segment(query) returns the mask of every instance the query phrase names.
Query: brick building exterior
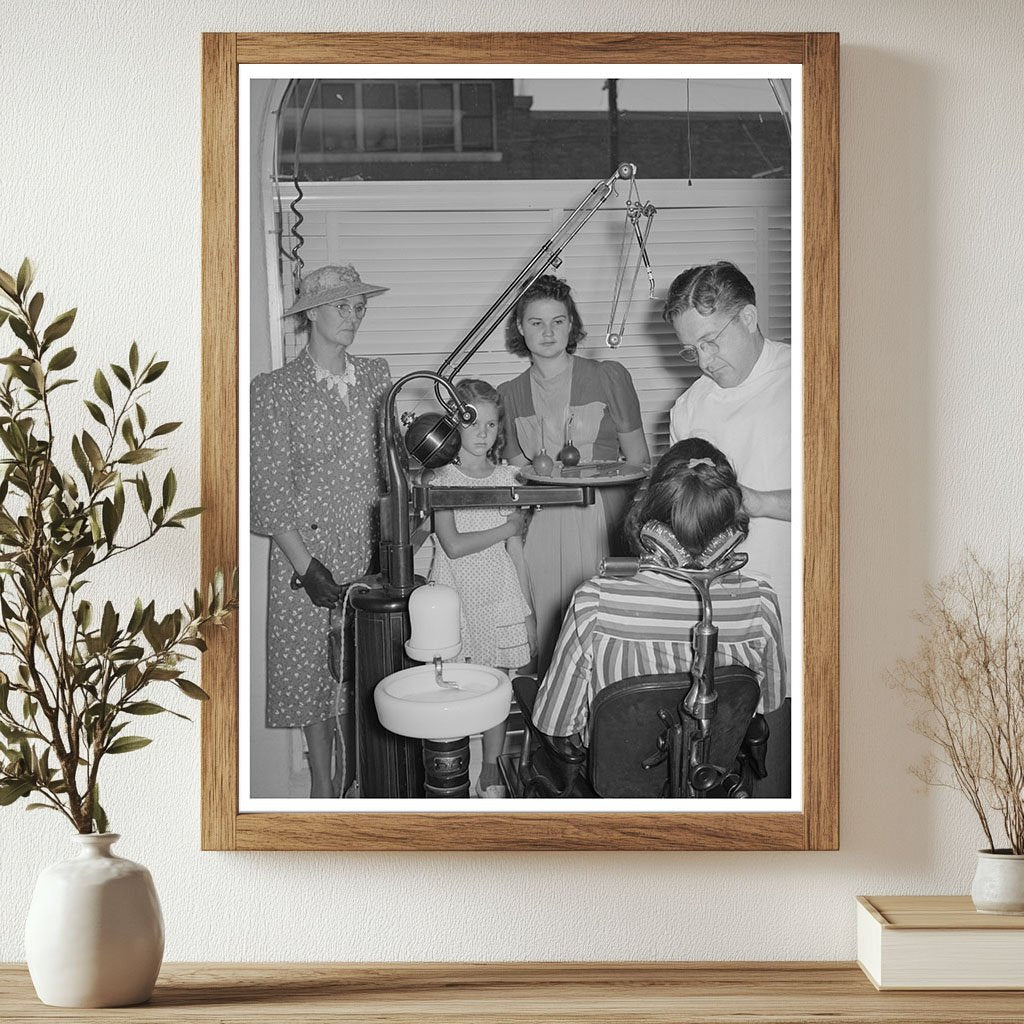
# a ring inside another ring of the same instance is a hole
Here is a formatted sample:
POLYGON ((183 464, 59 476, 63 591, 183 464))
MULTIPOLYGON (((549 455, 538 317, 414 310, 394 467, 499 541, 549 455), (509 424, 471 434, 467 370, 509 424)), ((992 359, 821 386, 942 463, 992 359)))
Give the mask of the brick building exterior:
MULTIPOLYGON (((322 82, 307 115, 299 166, 300 180, 447 180, 602 179, 622 160, 636 164, 642 178, 746 179, 790 176, 790 143, 783 117, 779 112, 578 111, 534 110, 531 96, 514 96, 512 79, 468 83, 409 80, 394 82, 322 82)), ((297 105, 290 105, 282 117, 280 172, 287 179, 293 174, 297 105)))

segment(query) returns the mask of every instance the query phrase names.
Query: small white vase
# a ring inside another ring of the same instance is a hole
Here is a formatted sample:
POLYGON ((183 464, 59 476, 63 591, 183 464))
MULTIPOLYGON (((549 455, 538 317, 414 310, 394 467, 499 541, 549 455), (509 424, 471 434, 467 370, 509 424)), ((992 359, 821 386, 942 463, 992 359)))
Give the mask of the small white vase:
POLYGON ((1024 915, 1024 855, 1012 853, 1008 850, 993 851, 979 851, 977 868, 970 893, 976 909, 982 913, 1024 915))
POLYGON ((151 876, 145 867, 114 855, 110 848, 120 837, 114 833, 73 836, 82 848, 78 856, 43 869, 38 879, 26 923, 26 960, 39 999, 48 1005, 71 1007, 110 1007, 134 1005, 150 998, 162 963, 164 941, 163 918, 151 876))

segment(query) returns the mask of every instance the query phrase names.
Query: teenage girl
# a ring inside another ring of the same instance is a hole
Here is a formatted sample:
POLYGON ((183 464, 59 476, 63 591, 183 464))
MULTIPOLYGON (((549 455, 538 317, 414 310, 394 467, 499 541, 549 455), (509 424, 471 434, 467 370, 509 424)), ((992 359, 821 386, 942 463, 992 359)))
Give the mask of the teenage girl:
MULTIPOLYGON (((513 508, 482 507, 437 511, 433 518, 437 541, 431 579, 454 587, 460 595, 462 612, 462 656, 474 663, 515 671, 527 667, 536 646, 536 635, 523 554, 523 515, 513 508)), ((515 481, 515 467, 496 464, 504 442, 504 416, 498 392, 483 380, 463 379, 454 386, 458 396, 475 408, 478 416, 472 425, 460 427, 460 450, 453 464, 435 470, 428 482, 438 486, 512 487, 515 481)), ((501 723, 483 734, 483 759, 477 789, 477 796, 504 796, 496 761, 504 743, 506 723, 501 723)))

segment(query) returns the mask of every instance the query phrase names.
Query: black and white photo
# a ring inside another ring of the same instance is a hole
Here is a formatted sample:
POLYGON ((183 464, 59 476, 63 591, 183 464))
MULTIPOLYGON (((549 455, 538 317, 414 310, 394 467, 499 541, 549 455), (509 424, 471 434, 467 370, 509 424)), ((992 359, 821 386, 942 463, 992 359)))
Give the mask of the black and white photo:
POLYGON ((245 592, 239 727, 241 809, 351 813, 368 810, 490 811, 780 811, 801 809, 803 582, 802 111, 800 66, 250 66, 240 82, 240 514, 245 592))

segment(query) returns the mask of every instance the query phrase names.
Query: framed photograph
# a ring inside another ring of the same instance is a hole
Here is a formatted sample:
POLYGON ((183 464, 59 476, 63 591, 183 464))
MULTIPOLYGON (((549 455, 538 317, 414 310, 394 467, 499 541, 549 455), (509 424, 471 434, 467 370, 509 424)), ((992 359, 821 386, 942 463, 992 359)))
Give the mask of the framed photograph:
POLYGON ((242 598, 235 630, 214 638, 203 660, 202 847, 229 850, 829 850, 838 848, 838 48, 837 34, 530 34, 208 34, 203 37, 202 572, 238 564, 242 598))

